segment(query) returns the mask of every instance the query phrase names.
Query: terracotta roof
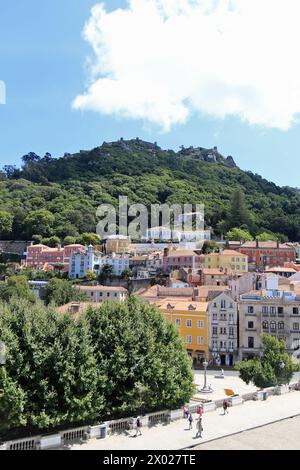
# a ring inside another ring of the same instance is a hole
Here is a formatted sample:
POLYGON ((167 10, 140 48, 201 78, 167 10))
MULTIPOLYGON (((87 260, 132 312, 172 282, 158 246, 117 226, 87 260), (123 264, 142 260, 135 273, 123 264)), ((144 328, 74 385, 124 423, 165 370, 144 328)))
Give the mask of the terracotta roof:
POLYGON ((173 250, 175 251, 170 251, 168 255, 169 259, 171 257, 185 257, 198 256, 194 251, 190 250, 173 250))
POLYGON ((265 272, 269 273, 270 272, 281 272, 292 273, 294 274, 298 272, 294 269, 292 268, 288 268, 282 267, 284 268, 278 267, 273 267, 275 268, 270 268, 265 270, 265 272))
MULTIPOLYGON (((276 241, 272 241, 260 242, 259 240, 258 244, 258 248, 263 249, 276 249, 278 248, 277 243, 276 241)), ((243 244, 241 248, 257 248, 257 242, 255 241, 248 241, 243 244)), ((285 243, 286 244, 279 244, 279 249, 293 249, 295 248, 290 245, 285 243)))
POLYGON ((86 291, 109 292, 122 292, 127 293, 128 291, 128 290, 122 287, 104 286, 76 286, 79 290, 86 291))
POLYGON ((227 274, 227 273, 218 269, 208 268, 206 268, 202 270, 203 275, 221 275, 226 276, 227 274))
MULTIPOLYGON (((174 310, 192 311, 205 312, 207 311, 208 304, 207 302, 191 301, 179 301, 172 299, 165 299, 161 301, 151 302, 153 305, 153 303, 157 305, 161 310, 169 310, 168 305, 172 306, 174 310)), ((171 313, 172 309, 170 309, 171 313)))

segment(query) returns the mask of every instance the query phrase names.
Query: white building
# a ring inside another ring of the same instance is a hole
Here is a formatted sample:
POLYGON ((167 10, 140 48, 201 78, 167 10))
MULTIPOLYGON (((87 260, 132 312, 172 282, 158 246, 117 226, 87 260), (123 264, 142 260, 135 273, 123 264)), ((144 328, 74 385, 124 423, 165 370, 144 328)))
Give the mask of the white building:
POLYGON ((100 303, 107 301, 119 301, 121 302, 125 300, 128 294, 127 288, 120 287, 98 286, 78 286, 76 288, 86 295, 91 302, 100 303))
POLYGON ((69 271, 69 278, 85 278, 87 271, 92 271, 99 275, 105 265, 109 265, 112 266, 113 275, 120 276, 124 270, 129 269, 129 256, 125 255, 117 255, 113 254, 109 256, 105 256, 101 253, 95 252, 93 246, 89 245, 87 252, 77 252, 70 256, 69 271))

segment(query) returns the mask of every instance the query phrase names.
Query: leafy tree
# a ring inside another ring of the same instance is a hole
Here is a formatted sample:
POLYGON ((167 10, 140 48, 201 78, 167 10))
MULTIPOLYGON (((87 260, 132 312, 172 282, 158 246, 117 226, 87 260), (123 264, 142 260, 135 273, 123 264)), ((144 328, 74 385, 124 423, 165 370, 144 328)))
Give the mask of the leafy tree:
POLYGON ((49 238, 44 238, 42 241, 43 244, 49 247, 56 248, 61 242, 60 238, 56 236, 53 236, 49 238))
POLYGON ((99 282, 102 284, 103 284, 108 281, 110 281, 113 277, 113 268, 112 266, 107 264, 108 265, 104 265, 98 277, 99 282))
POLYGON ((13 225, 13 220, 14 218, 12 214, 8 212, 4 211, 0 211, 0 236, 6 235, 11 233, 13 225))
POLYGON ((212 241, 205 241, 203 244, 202 249, 202 253, 204 254, 208 254, 219 251, 220 249, 220 247, 216 242, 212 241))
POLYGON ((99 237, 94 233, 84 233, 77 239, 77 243, 81 244, 85 246, 94 245, 92 246, 99 245, 101 241, 99 237))
POLYGON ((245 196, 243 191, 239 187, 233 192, 228 213, 227 214, 227 223, 229 228, 239 227, 243 225, 249 225, 249 215, 245 200, 245 196))
POLYGON ((103 396, 102 389, 105 383, 105 377, 101 376, 101 371, 96 362, 90 336, 88 323, 83 317, 76 320, 69 315, 58 314, 51 308, 46 308, 40 303, 32 306, 23 301, 14 301, 9 305, 0 305, 0 335, 7 346, 7 358, 5 368, 5 375, 0 377, 0 386, 7 387, 7 393, 0 399, 1 411, 4 419, 0 420, 4 430, 27 423, 30 428, 46 430, 59 426, 95 421, 103 410, 103 396))
POLYGON ((14 275, 10 277, 4 282, 0 282, 0 299, 8 302, 11 298, 16 297, 21 299, 25 299, 32 303, 34 303, 36 299, 35 295, 31 292, 28 282, 28 278, 24 275, 14 275))
POLYGON ((64 239, 63 243, 65 247, 66 246, 76 244, 76 238, 71 236, 66 236, 64 239))
POLYGON ((238 367, 240 373, 240 377, 244 382, 248 384, 252 381, 258 388, 263 388, 285 384, 288 384, 291 380, 295 371, 295 366, 291 357, 285 350, 286 347, 285 342, 269 335, 263 334, 262 337, 262 341, 264 349, 263 357, 260 359, 256 358, 250 360, 246 360, 236 366, 238 367))
POLYGON ((31 235, 37 233, 43 235, 48 235, 50 234, 55 221, 55 218, 53 214, 47 210, 43 209, 38 209, 40 210, 33 211, 26 217, 25 222, 27 226, 28 233, 31 237, 31 235))
POLYGON ((276 235, 271 233, 264 232, 256 236, 256 239, 259 241, 277 241, 278 239, 276 235))
POLYGON ((50 280, 45 289, 45 301, 47 305, 53 303, 59 306, 66 304, 73 301, 82 301, 87 300, 85 295, 77 289, 74 286, 69 280, 59 279, 50 280))
POLYGON ((26 425, 27 420, 24 412, 26 400, 25 394, 16 381, 9 377, 5 368, 0 366, 0 434, 12 428, 17 428, 26 425))
POLYGON ((252 241, 253 239, 252 235, 247 231, 237 227, 235 227, 228 231, 225 236, 226 240, 233 241, 241 241, 243 240, 248 241, 252 241))
POLYGON ((97 280, 97 276, 95 272, 91 270, 87 270, 86 275, 86 277, 85 275, 87 281, 90 282, 97 280))
POLYGON ((176 408, 189 401, 194 392, 193 376, 191 363, 176 327, 165 320, 156 307, 148 305, 133 296, 123 303, 106 302, 98 308, 90 309, 87 315, 90 324, 92 339, 94 345, 97 362, 102 364, 107 381, 105 389, 105 398, 107 417, 129 415, 167 408, 176 408))

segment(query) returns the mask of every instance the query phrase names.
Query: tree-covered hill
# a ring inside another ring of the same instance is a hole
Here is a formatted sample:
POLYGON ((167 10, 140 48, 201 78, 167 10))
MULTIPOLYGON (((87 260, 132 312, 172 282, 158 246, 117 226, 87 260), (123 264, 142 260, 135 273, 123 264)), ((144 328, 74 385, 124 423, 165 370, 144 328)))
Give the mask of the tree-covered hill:
POLYGON ((129 141, 121 140, 117 142, 107 143, 90 151, 83 151, 74 155, 66 154, 61 158, 53 158, 48 153, 42 158, 33 153, 24 156, 22 169, 5 167, 1 173, 0 190, 0 238, 30 239, 35 235, 46 237, 55 235, 62 239, 67 236, 76 237, 81 233, 94 231, 96 223, 96 207, 103 203, 117 204, 119 195, 128 195, 130 203, 141 202, 148 205, 158 203, 204 203, 206 210, 206 224, 214 228, 217 233, 231 228, 230 213, 230 202, 233 192, 240 188, 244 193, 249 212, 248 228, 254 236, 264 231, 283 234, 293 241, 300 240, 300 194, 296 189, 285 187, 281 188, 257 175, 250 172, 245 172, 238 168, 231 157, 225 158, 215 149, 209 150, 201 148, 183 148, 178 152, 162 150, 158 145, 145 142, 138 139, 129 141))

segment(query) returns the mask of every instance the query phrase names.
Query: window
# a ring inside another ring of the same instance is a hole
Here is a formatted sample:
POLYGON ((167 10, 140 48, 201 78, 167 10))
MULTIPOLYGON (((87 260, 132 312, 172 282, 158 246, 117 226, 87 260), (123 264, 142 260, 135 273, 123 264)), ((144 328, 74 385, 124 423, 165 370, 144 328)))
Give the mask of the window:
POLYGON ((248 329, 254 329, 254 322, 248 322, 248 329))
POLYGON ((269 323, 266 321, 264 321, 263 324, 263 330, 268 330, 269 328, 269 323))
POLYGON ((293 313, 294 315, 298 315, 299 313, 299 308, 297 307, 293 307, 293 313))
POLYGON ((276 308, 274 307, 270 307, 270 314, 274 316, 276 315, 276 308))
POLYGON ((216 336, 218 335, 218 331, 217 327, 213 327, 212 331, 213 329, 213 335, 216 336))
POLYGON ((252 306, 248 306, 248 314, 250 314, 254 313, 254 307, 252 306))
POLYGON ((262 309, 263 314, 264 313, 268 313, 268 306, 263 306, 262 309))
POLYGON ((225 335, 227 334, 227 328, 220 328, 220 334, 225 335))
POLYGON ((218 316, 215 312, 213 315, 213 321, 217 321, 218 320, 218 316))
POLYGON ((249 349, 253 349, 254 347, 254 338, 252 337, 248 337, 248 347, 249 349))
POLYGON ((186 319, 186 327, 188 328, 192 328, 192 320, 188 319, 187 321, 186 319))
POLYGON ((198 320, 197 323, 197 328, 202 329, 204 328, 204 321, 202 320, 198 320))
POLYGON ((187 336, 186 339, 186 343, 188 344, 192 344, 192 336, 187 336))
POLYGON ((230 336, 234 336, 234 329, 235 328, 231 327, 229 329, 229 334, 230 336))
POLYGON ((181 326, 181 319, 178 319, 177 317, 176 322, 176 326, 179 327, 181 326))
POLYGON ((284 310, 283 307, 278 307, 278 314, 284 314, 284 310))
POLYGON ((226 349, 226 341, 220 341, 220 348, 222 349, 226 349))
POLYGON ((278 330, 284 330, 284 322, 279 322, 278 325, 278 330))
POLYGON ((225 309, 226 307, 226 301, 225 300, 221 300, 221 309, 225 309))
POLYGON ((276 331, 277 328, 276 323, 277 322, 271 322, 270 324, 271 330, 276 331))
POLYGON ((204 345, 204 338, 201 336, 197 336, 197 345, 204 345))
POLYGON ((293 323, 293 330, 295 331, 299 331, 299 323, 293 323))

